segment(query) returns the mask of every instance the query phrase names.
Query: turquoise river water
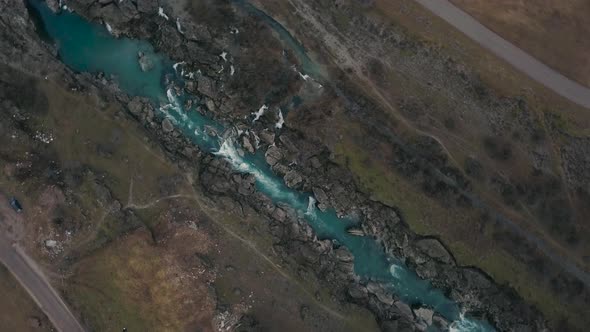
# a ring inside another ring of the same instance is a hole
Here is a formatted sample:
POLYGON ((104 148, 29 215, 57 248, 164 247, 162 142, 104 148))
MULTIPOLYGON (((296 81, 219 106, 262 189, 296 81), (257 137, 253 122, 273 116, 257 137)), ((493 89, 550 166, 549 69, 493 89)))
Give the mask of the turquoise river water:
MULTIPOLYGON (((87 21, 79 15, 66 11, 55 14, 40 0, 29 0, 29 6, 42 28, 42 32, 57 45, 60 59, 72 69, 79 72, 104 73, 115 78, 122 90, 133 96, 149 97, 159 108, 159 116, 168 117, 186 136, 203 149, 225 158, 239 171, 255 174, 257 188, 275 201, 288 204, 309 222, 319 238, 336 240, 339 244, 348 248, 354 256, 354 272, 361 277, 383 282, 406 303, 430 307, 452 322, 451 331, 494 331, 488 323, 465 317, 456 303, 444 296, 442 292, 432 287, 428 281, 421 279, 396 258, 388 256, 372 238, 349 235, 345 230, 356 221, 338 218, 334 211, 321 212, 315 208, 315 201, 310 194, 297 192, 285 186, 281 178, 275 176, 259 155, 240 155, 232 137, 211 136, 206 133, 213 128, 220 133, 226 128, 195 111, 183 109, 184 101, 195 98, 189 95, 178 95, 166 84, 168 76, 178 85, 182 85, 182 78, 177 67, 164 55, 156 53, 150 44, 142 41, 113 37, 105 27, 87 21), (142 52, 155 64, 151 70, 143 72, 138 63, 138 52, 142 52)), ((273 20, 271 26, 289 44, 297 42, 286 30, 273 20)), ((286 45, 297 48, 301 45, 286 45)))

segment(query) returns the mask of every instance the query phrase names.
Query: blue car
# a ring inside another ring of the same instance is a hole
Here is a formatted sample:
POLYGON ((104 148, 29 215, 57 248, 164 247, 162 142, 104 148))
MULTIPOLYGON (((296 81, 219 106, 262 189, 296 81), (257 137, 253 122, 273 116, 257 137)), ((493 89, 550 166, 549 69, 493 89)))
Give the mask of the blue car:
POLYGON ((10 200, 10 204, 13 209, 18 213, 21 213, 23 209, 22 210, 22 206, 18 200, 14 197, 13 196, 10 200))

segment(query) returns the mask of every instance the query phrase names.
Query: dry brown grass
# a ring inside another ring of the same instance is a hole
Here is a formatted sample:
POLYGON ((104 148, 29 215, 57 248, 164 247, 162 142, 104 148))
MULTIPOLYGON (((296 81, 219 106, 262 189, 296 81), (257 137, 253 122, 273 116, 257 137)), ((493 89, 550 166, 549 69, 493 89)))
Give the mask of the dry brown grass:
POLYGON ((494 1, 480 0, 450 0, 456 5, 469 13, 489 28, 526 51, 548 65, 558 70, 567 76, 585 85, 590 87, 590 41, 587 37, 590 33, 590 22, 588 18, 590 11, 590 2, 585 0, 538 0, 534 1, 516 0, 498 0, 494 1))

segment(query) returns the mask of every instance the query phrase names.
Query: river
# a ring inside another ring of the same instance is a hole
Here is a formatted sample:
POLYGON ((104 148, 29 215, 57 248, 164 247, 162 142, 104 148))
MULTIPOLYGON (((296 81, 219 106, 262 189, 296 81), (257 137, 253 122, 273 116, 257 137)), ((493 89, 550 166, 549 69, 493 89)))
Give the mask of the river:
MULTIPOLYGON (((168 118, 189 138, 202 149, 227 159, 237 171, 253 174, 256 178, 257 189, 269 196, 275 203, 280 202, 288 204, 310 223, 318 238, 335 240, 350 250, 354 257, 354 271, 360 277, 385 283, 390 291, 408 304, 430 307, 452 322, 451 331, 494 331, 488 323, 465 317, 458 305, 448 298, 439 290, 433 288, 429 282, 420 278, 395 257, 388 256, 372 238, 355 236, 347 233, 346 229, 357 222, 351 219, 339 219, 334 211, 323 212, 315 208, 315 200, 310 194, 298 192, 287 187, 281 178, 276 176, 258 155, 240 154, 231 135, 209 135, 212 129, 218 133, 229 132, 223 126, 193 110, 198 102, 198 98, 177 93, 172 85, 183 86, 182 64, 175 65, 165 55, 156 53, 150 43, 126 38, 116 38, 110 34, 106 27, 86 21, 83 17, 65 10, 56 15, 40 0, 30 0, 29 4, 47 36, 57 45, 59 58, 74 71, 95 73, 102 72, 108 77, 114 77, 122 90, 130 95, 150 98, 159 108, 159 116, 168 118), (138 52, 142 52, 153 66, 150 71, 142 71, 138 62, 138 52), (187 99, 194 99, 192 109, 182 109, 187 99)), ((281 27, 277 33, 284 35, 289 32, 281 27)), ((277 29, 277 22, 273 20, 272 28, 277 29)), ((200 75, 200 73, 188 73, 183 75, 200 75)), ((297 42, 291 36, 289 43, 297 42)))

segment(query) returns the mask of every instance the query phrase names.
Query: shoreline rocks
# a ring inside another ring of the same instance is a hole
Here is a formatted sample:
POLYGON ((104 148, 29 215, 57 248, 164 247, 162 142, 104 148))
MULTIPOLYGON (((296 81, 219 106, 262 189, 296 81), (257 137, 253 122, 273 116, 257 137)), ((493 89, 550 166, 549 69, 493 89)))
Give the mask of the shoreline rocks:
MULTIPOLYGON (((255 132, 267 146, 264 159, 289 187, 312 191, 318 202, 318 208, 323 211, 333 206, 340 217, 357 212, 362 220, 362 229, 355 232, 374 236, 383 246, 386 252, 401 258, 421 276, 431 279, 434 285, 446 291, 454 291, 452 298, 466 306, 484 312, 491 321, 502 328, 508 328, 517 322, 537 315, 522 308, 502 308, 499 304, 514 303, 503 288, 490 281, 488 277, 477 270, 457 267, 452 256, 439 240, 431 238, 419 238, 408 229, 394 209, 372 201, 355 186, 351 175, 321 155, 326 149, 296 136, 290 128, 283 128, 279 136, 267 129, 255 132), (494 299, 494 303, 482 303, 487 296, 494 299), (500 319, 504 319, 506 324, 498 325, 500 319)), ((319 262, 310 268, 345 301, 349 300, 372 309, 383 325, 391 327, 414 326, 420 330, 423 322, 445 324, 444 319, 435 316, 429 308, 411 309, 385 290, 383 286, 373 281, 361 280, 353 274, 353 256, 343 248, 338 248, 331 242, 318 241, 308 223, 297 216, 293 210, 285 206, 275 205, 272 200, 256 190, 252 178, 238 175, 226 161, 200 151, 176 130, 170 120, 165 118, 158 126, 152 107, 133 98, 127 105, 131 114, 142 122, 146 128, 157 136, 173 160, 199 161, 200 175, 200 185, 213 196, 220 195, 232 198, 238 205, 247 204, 271 220, 269 228, 279 254, 289 262, 293 262, 292 256, 301 257, 305 261, 319 262)), ((196 89, 204 98, 207 109, 214 114, 219 107, 231 108, 224 98, 220 82, 214 73, 219 69, 215 59, 207 67, 207 75, 198 76, 196 89)), ((154 37, 159 45, 176 57, 189 55, 179 46, 183 39, 175 31, 165 30, 161 35, 154 37), (163 38, 172 34, 177 37, 163 38)), ((110 15, 116 15, 105 9, 98 14, 109 18, 109 22, 123 24, 127 18, 136 16, 137 12, 131 8, 123 14, 125 19, 112 20, 110 15)), ((147 71, 153 69, 153 63, 145 54, 139 53, 138 60, 142 70, 147 71)), ((154 1, 140 1, 137 6, 140 13, 151 12, 155 7, 154 1)), ((250 139, 243 135, 242 145, 247 152, 254 153, 255 149, 250 139)), ((214 117, 221 117, 229 122, 237 122, 232 114, 221 112, 214 117)), ((207 133, 212 136, 218 136, 214 128, 208 128, 207 133)), ((125 31, 135 31, 131 27, 125 31)), ((210 57, 217 58, 212 52, 210 57)))

